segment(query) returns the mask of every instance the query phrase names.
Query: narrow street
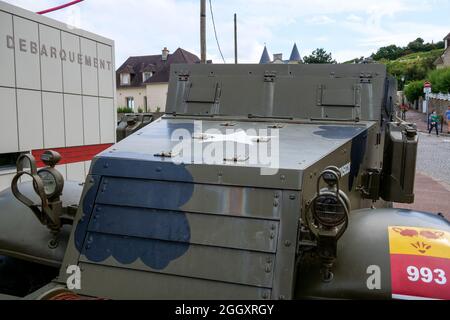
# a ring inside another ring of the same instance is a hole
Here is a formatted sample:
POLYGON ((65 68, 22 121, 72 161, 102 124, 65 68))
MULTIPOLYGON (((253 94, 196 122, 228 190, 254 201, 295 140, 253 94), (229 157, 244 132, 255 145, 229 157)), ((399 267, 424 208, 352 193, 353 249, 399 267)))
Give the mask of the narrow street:
POLYGON ((417 163, 417 172, 415 188, 416 200, 414 204, 410 205, 398 204, 397 208, 405 208, 436 213, 443 213, 450 220, 450 137, 446 134, 446 127, 444 127, 444 134, 437 137, 436 133, 429 135, 426 131, 426 115, 412 111, 407 113, 407 120, 417 124, 419 132, 419 147, 417 163))

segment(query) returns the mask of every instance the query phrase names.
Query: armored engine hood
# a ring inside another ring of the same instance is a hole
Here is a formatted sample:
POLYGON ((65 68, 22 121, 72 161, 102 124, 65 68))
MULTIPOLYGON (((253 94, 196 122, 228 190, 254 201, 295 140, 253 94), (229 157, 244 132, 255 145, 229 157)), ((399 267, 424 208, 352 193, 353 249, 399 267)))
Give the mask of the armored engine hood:
MULTIPOLYGON (((82 266, 84 283, 81 294, 111 298, 144 298, 150 298, 227 299, 231 297, 246 299, 261 299, 281 296, 292 297, 297 231, 297 224, 301 211, 312 191, 302 192, 306 184, 311 186, 315 175, 307 171, 319 164, 320 170, 332 164, 346 169, 344 180, 348 188, 357 183, 351 180, 362 161, 361 157, 352 161, 350 156, 362 154, 360 149, 352 152, 352 148, 364 148, 367 142, 367 132, 373 128, 370 123, 343 125, 285 123, 279 130, 280 170, 274 175, 261 175, 262 165, 249 164, 249 160, 227 161, 215 165, 207 164, 201 156, 193 155, 193 160, 183 159, 185 163, 175 164, 171 157, 161 157, 162 153, 170 153, 180 141, 174 132, 181 129, 195 136, 195 120, 164 118, 150 125, 101 154, 94 159, 81 202, 78 218, 66 257, 65 264, 82 266), (141 286, 147 283, 144 291, 116 291, 108 283, 108 279, 123 277, 130 281, 138 278, 141 286), (161 286, 149 285, 147 281, 165 284, 161 293, 161 286), (287 278, 276 282, 273 277, 287 278), (99 274, 106 277, 99 282, 99 274), (293 272, 281 272, 285 269, 293 272)), ((202 121, 204 132, 214 128, 220 141, 228 139, 222 121, 202 121)), ((234 129, 266 129, 275 122, 253 123, 234 121, 234 129)), ((191 139, 194 149, 204 151, 217 141, 191 139)))

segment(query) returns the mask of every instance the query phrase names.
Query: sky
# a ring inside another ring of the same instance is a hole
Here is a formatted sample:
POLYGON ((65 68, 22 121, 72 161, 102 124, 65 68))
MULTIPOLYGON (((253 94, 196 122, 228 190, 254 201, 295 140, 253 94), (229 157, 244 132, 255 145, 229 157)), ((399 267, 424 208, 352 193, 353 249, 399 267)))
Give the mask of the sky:
MULTIPOLYGON (((441 41, 450 31, 450 0, 252 0, 211 0, 220 45, 227 63, 234 63, 234 13, 238 14, 238 46, 240 63, 258 63, 266 43, 270 55, 282 52, 285 59, 289 58, 294 43, 296 42, 302 57, 308 55, 317 48, 323 48, 331 53, 338 62, 343 62, 357 57, 368 56, 382 46, 393 44, 404 46, 419 37, 423 38, 426 42, 441 41)), ((116 45, 116 67, 118 67, 130 56, 161 54, 161 50, 166 47, 172 52, 180 47, 200 56, 199 24, 200 10, 200 0, 86 0, 78 5, 53 13, 47 14, 47 16, 114 40, 116 45)), ((207 0, 207 57, 215 63, 223 63, 215 40, 209 4, 207 0)), ((70 0, 5 0, 10 3, 32 11, 38 11, 68 2, 70 0)))

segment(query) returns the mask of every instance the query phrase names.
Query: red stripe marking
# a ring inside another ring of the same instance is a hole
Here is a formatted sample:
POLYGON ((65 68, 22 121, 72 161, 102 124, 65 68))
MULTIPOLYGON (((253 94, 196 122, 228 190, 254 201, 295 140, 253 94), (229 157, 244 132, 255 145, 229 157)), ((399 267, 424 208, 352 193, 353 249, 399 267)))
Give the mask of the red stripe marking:
POLYGON ((37 150, 32 151, 32 155, 36 158, 37 166, 39 168, 45 167, 45 164, 40 160, 43 153, 48 150, 52 150, 57 152, 61 154, 62 159, 58 165, 61 165, 88 161, 92 160, 96 155, 102 152, 108 148, 112 146, 112 144, 101 144, 99 145, 93 145, 73 147, 63 148, 57 148, 37 150))

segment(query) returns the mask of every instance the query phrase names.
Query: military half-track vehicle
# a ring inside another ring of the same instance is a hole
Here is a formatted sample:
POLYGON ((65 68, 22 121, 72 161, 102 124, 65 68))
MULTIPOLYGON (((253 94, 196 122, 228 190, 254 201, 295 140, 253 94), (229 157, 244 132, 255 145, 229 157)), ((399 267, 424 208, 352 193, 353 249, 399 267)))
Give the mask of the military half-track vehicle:
POLYGON ((396 83, 382 64, 354 65, 178 65, 172 67, 166 115, 95 157, 83 188, 66 182, 64 188, 54 168, 59 156, 51 152, 45 153, 46 168, 37 170, 30 155, 19 159, 17 176, 11 189, 0 194, 0 253, 18 263, 24 261, 54 269, 54 279, 35 276, 43 287, 24 296, 28 299, 100 298, 107 299, 391 299, 427 298, 450 299, 448 277, 450 273, 450 224, 441 216, 393 208, 393 203, 414 203, 414 185, 418 137, 416 126, 394 118, 396 83), (31 176, 32 182, 18 183, 24 175, 31 176))

